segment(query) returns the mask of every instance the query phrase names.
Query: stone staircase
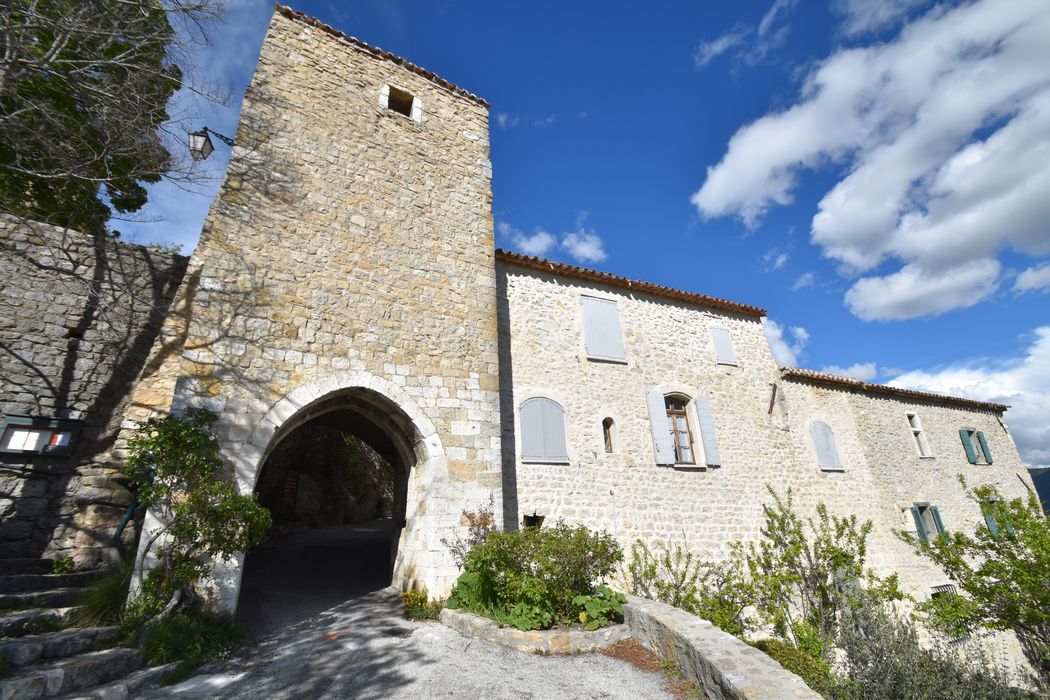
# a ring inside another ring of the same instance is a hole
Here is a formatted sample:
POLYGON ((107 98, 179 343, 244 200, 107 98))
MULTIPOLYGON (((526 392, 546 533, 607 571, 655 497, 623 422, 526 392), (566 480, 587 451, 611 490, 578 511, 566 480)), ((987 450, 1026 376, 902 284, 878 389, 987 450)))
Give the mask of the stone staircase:
POLYGON ((104 576, 106 571, 97 571, 63 574, 50 574, 52 561, 43 559, 0 559, 0 700, 25 700, 44 697, 87 698, 110 700, 134 697, 161 684, 174 668, 174 664, 152 668, 143 668, 141 650, 120 646, 120 630, 115 627, 72 627, 77 601, 84 587, 104 576))

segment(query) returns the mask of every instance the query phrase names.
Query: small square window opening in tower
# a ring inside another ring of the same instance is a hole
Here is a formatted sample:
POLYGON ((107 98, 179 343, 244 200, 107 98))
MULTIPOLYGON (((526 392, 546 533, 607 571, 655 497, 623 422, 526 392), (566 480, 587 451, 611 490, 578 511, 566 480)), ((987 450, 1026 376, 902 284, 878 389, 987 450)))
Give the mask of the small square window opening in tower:
POLYGON ((387 106, 390 110, 400 113, 405 116, 412 118, 412 112, 414 97, 409 93, 390 85, 387 106))

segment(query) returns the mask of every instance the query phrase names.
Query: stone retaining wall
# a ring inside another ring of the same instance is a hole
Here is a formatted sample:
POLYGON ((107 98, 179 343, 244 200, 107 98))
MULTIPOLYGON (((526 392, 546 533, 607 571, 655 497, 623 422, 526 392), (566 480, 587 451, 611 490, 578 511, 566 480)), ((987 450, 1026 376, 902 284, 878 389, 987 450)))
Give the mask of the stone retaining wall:
POLYGON ((631 636, 627 624, 616 625, 593 631, 573 630, 522 631, 514 628, 501 627, 494 621, 463 610, 446 608, 441 611, 441 622, 462 634, 524 652, 533 653, 567 654, 593 652, 610 646, 631 636))
POLYGON ((822 697, 810 688, 796 675, 788 671, 764 653, 716 627, 712 623, 668 605, 628 595, 628 604, 625 608, 625 618, 632 637, 662 658, 675 661, 684 675, 695 683, 713 700, 726 699, 806 698, 818 700, 822 697))

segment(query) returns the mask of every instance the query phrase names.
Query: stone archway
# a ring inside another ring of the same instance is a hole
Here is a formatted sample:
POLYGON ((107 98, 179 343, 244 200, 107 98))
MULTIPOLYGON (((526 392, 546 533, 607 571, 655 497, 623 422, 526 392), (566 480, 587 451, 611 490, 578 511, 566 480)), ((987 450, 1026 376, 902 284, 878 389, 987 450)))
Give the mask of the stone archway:
MULTIPOLYGON (((392 563, 391 585, 405 588, 421 585, 433 591, 442 591, 445 583, 440 576, 452 561, 443 561, 451 556, 435 547, 433 534, 436 529, 435 515, 448 509, 433 506, 442 499, 448 479, 447 463, 441 441, 433 424, 426 415, 398 386, 380 377, 361 372, 330 375, 324 379, 298 387, 273 404, 254 428, 249 439, 232 457, 238 489, 243 493, 251 493, 255 488, 262 469, 274 448, 301 426, 328 416, 349 415, 356 416, 383 437, 381 447, 403 472, 394 507, 400 530, 392 563)), ((237 607, 243 574, 244 554, 230 561, 216 564, 213 575, 219 604, 232 611, 237 607)))

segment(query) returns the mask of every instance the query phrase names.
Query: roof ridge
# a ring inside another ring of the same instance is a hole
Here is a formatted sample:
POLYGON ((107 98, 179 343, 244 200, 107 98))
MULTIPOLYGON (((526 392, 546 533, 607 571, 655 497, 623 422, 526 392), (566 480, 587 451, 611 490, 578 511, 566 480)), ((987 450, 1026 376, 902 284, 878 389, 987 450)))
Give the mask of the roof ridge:
POLYGON ((870 392, 910 397, 924 400, 944 402, 977 407, 1000 412, 1006 411, 1010 405, 998 403, 898 387, 881 384, 869 383, 856 378, 803 368, 791 367, 780 367, 780 373, 783 378, 789 379, 810 380, 816 382, 845 386, 870 392))
POLYGON ((766 311, 762 308, 728 300, 673 288, 646 281, 634 280, 610 273, 553 261, 533 256, 529 256, 497 248, 495 257, 501 261, 538 270, 556 273, 631 290, 655 295, 704 306, 756 317, 766 316, 766 311))
POLYGON ((286 5, 276 3, 275 12, 295 21, 301 22, 319 29, 333 37, 344 41, 356 48, 374 56, 394 63, 452 93, 476 103, 486 108, 490 108, 490 103, 484 99, 442 78, 434 73, 415 64, 402 57, 372 45, 345 33, 318 19, 297 11, 286 5))

